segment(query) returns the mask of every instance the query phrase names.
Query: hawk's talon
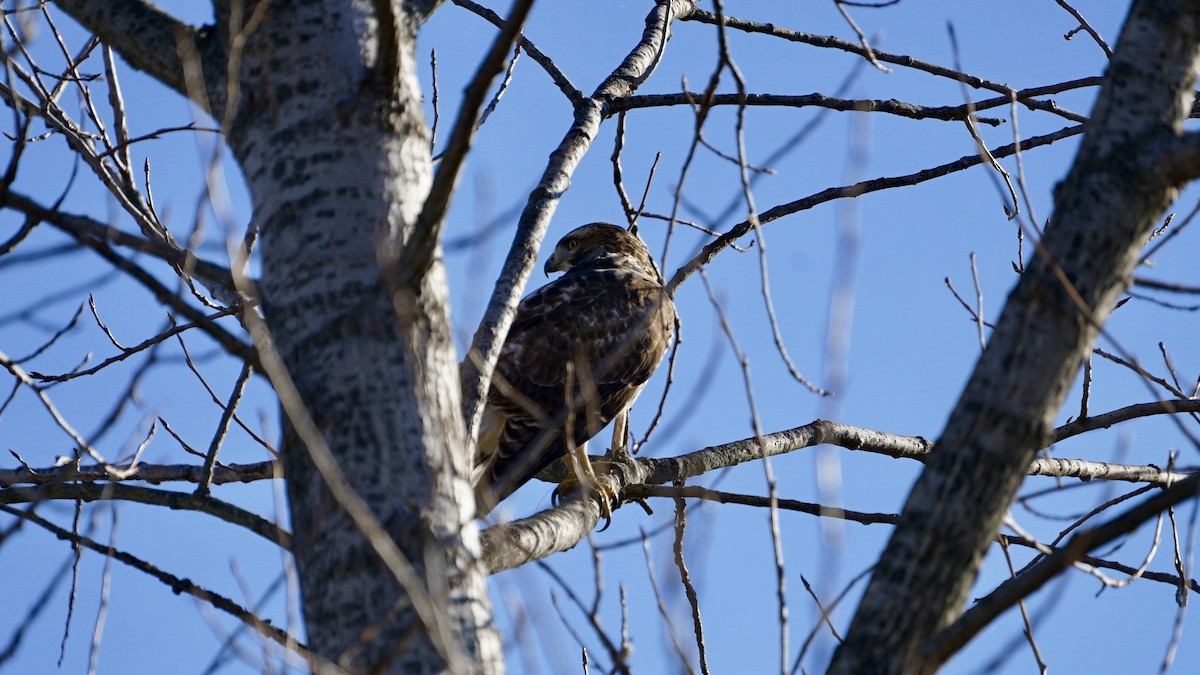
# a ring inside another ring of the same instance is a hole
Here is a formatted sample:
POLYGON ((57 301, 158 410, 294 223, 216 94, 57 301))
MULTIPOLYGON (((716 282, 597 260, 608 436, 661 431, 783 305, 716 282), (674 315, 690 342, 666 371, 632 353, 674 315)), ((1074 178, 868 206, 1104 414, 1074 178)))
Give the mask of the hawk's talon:
POLYGON ((568 472, 552 493, 552 500, 556 502, 566 494, 576 489, 582 489, 587 497, 599 497, 600 515, 607 521, 602 531, 611 524, 614 504, 619 504, 620 492, 598 478, 596 474, 597 465, 603 470, 614 474, 617 469, 607 462, 591 462, 585 454, 580 461, 581 467, 570 459, 576 458, 568 454, 568 472))

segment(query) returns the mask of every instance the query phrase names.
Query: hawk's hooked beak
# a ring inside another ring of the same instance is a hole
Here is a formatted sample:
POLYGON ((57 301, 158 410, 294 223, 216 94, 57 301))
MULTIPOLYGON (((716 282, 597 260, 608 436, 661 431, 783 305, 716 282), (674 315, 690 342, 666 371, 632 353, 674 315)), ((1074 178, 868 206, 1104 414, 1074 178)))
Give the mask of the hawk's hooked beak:
POLYGON ((544 266, 544 272, 547 277, 554 272, 561 271, 562 262, 557 255, 558 251, 555 251, 546 262, 544 266))

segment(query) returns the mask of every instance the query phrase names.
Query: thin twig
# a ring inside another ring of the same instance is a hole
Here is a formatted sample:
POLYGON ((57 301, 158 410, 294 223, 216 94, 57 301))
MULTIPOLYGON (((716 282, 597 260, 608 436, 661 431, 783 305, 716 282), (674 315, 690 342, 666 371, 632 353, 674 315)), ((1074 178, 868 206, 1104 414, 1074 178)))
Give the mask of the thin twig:
MULTIPOLYGON (((736 504, 766 508, 770 507, 770 498, 733 493, 697 486, 634 485, 626 488, 626 495, 631 498, 659 497, 677 500, 685 498, 699 499, 725 504, 736 504)), ((863 524, 895 524, 898 517, 894 514, 860 512, 838 508, 827 507, 817 504, 779 498, 777 502, 779 510, 798 512, 823 517, 842 519, 863 524)))
POLYGON ((114 483, 65 483, 58 482, 28 487, 9 487, 0 492, 0 504, 37 503, 47 500, 71 500, 79 503, 98 501, 125 501, 164 507, 174 510, 200 512, 240 527, 256 534, 270 542, 290 550, 291 540, 290 533, 258 515, 235 505, 209 496, 201 497, 190 493, 114 483))
MULTIPOLYGON (((218 397, 198 368, 192 358, 182 336, 177 333, 174 337, 178 343, 184 356, 185 363, 209 395, 214 404, 221 408, 223 413, 228 412, 228 407, 222 399, 218 397)), ((278 456, 278 452, 274 447, 242 421, 235 411, 231 413, 234 422, 257 443, 267 450, 273 455, 278 456)), ((253 373, 253 364, 248 361, 243 361, 243 372, 253 373)), ((245 387, 245 381, 240 386, 245 387)))
MULTIPOLYGON (((598 609, 595 605, 589 609, 564 579, 550 565, 539 559, 536 563, 539 569, 545 573, 565 592, 572 603, 576 606, 586 619, 612 660, 614 669, 623 675, 630 675, 630 671, 622 656, 620 648, 610 638, 600 621, 598 609)), ((576 636, 582 646, 582 639, 576 636)), ((567 620, 563 616, 564 624, 567 620)))
POLYGON ((845 8, 846 3, 841 0, 834 0, 835 6, 844 19, 858 37, 866 58, 871 64, 884 73, 892 73, 891 69, 885 66, 878 61, 864 33, 845 8))
MULTIPOLYGON (((697 9, 683 18, 713 25, 721 23, 730 27, 747 32, 767 35, 822 48, 836 49, 867 57, 864 47, 836 37, 810 34, 783 28, 775 24, 758 22, 726 16, 719 18, 716 14, 697 9)), ((879 61, 917 70, 966 84, 971 87, 985 89, 1002 94, 1007 99, 1015 90, 1007 85, 901 54, 893 54, 878 50, 872 50, 873 56, 879 61)), ((1029 108, 1043 110, 1071 119, 1065 111, 1052 102, 1041 101, 1028 96, 1021 96, 1021 102, 1029 108)))
POLYGON ((786 573, 784 565, 782 541, 779 523, 777 484, 766 444, 764 440, 750 376, 749 361, 740 348, 732 330, 712 290, 706 275, 702 270, 701 277, 710 301, 741 367, 744 385, 756 442, 762 463, 767 486, 769 504, 769 529, 771 537, 776 579, 777 612, 780 634, 780 675, 786 675, 787 660, 789 653, 788 608, 786 592, 786 573))
POLYGON ((687 519, 684 497, 680 496, 675 499, 675 528, 676 534, 673 548, 674 558, 692 613, 694 635, 696 640, 700 668, 702 675, 709 675, 709 672, 703 626, 697 593, 684 559, 683 542, 687 519))
POLYGON ((204 478, 194 491, 196 495, 201 497, 209 495, 211 482, 215 469, 217 455, 228 430, 230 421, 234 417, 247 383, 253 371, 252 366, 248 363, 243 363, 242 369, 235 383, 233 391, 223 408, 222 414, 205 458, 204 467, 204 478))
POLYGON ((515 66, 521 53, 521 47, 518 43, 514 48, 512 57, 508 64, 503 78, 493 97, 481 113, 477 123, 477 129, 483 126, 487 119, 494 111, 511 82, 515 66))
POLYGON ((979 278, 975 252, 971 252, 969 257, 972 277, 976 294, 976 311, 974 312, 977 319, 978 335, 981 350, 986 349, 986 338, 984 316, 984 298, 982 289, 979 278))
MULTIPOLYGON (((193 322, 174 326, 169 329, 130 348, 121 347, 111 336, 114 344, 124 351, 120 354, 109 358, 94 367, 82 370, 76 370, 60 375, 49 375, 30 370, 30 375, 44 382, 62 382, 93 374, 115 363, 123 361, 136 354, 188 330, 199 327, 198 323, 193 322)), ((204 317, 209 321, 240 313, 245 308, 241 307, 230 307, 204 317)))
POLYGON ((642 530, 642 541, 647 573, 660 615, 663 620, 666 631, 669 637, 671 646, 679 660, 680 665, 684 668, 689 675, 695 675, 695 671, 686 655, 660 589, 654 569, 649 540, 644 530, 642 530))
MULTIPOLYGON (((585 98, 585 94, 573 85, 567 77, 551 58, 543 52, 525 36, 521 35, 516 43, 529 54, 531 59, 544 69, 555 84, 566 97, 571 104, 576 104, 585 98)), ((463 8, 483 18, 497 27, 502 29, 505 25, 505 20, 493 11, 470 0, 452 0, 453 4, 463 8)))
MULTIPOLYGON (((1024 627, 1023 633, 1031 649, 1042 675, 1046 674, 1048 669, 1042 656, 1033 632, 1033 627, 1023 598, 1018 604, 1024 627)), ((1009 543, 1007 539, 1001 539, 1000 543, 1003 554, 1010 573, 1010 578, 1016 579, 1016 575, 1009 549, 1009 543)))
MULTIPOLYGON (((1101 48, 1107 57, 1111 59, 1113 55, 1112 50, 1099 33, 1082 15, 1081 13, 1064 0, 1055 0, 1057 4, 1071 14, 1079 23, 1079 27, 1090 35, 1101 48)), ((1070 33, 1069 33, 1063 37, 1070 40, 1070 33)))
MULTIPOLYGON (((95 675, 99 656, 99 650, 107 615, 111 586, 112 563, 113 559, 112 555, 106 555, 101 575, 100 596, 90 644, 88 663, 88 675, 95 675)), ((108 545, 110 551, 116 550, 115 547, 118 528, 118 513, 114 505, 110 505, 111 521, 108 545)))

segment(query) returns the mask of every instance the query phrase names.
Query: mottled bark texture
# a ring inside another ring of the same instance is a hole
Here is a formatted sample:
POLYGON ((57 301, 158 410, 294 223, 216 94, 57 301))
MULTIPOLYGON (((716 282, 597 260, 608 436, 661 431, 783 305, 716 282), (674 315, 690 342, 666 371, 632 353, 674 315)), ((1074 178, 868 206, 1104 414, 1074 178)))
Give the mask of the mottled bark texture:
POLYGON ((426 275, 388 293, 379 263, 394 260, 411 234, 430 182, 429 136, 422 115, 413 51, 417 19, 402 6, 392 4, 387 22, 377 22, 378 2, 273 2, 266 19, 248 41, 241 74, 242 96, 230 139, 253 195, 255 223, 261 228, 265 313, 276 346, 311 414, 349 480, 423 579, 435 609, 446 614, 445 626, 421 626, 406 593, 332 497, 310 460, 309 451, 287 427, 283 451, 309 645, 317 652, 361 670, 377 672, 441 672, 455 652, 468 655, 472 669, 499 662, 483 571, 478 564, 478 533, 472 521, 455 354, 449 331, 447 283, 439 249, 426 275), (395 30, 392 36, 375 35, 380 24, 395 30), (393 46, 395 53, 379 56, 379 44, 393 46))
POLYGON ((249 186, 261 242, 264 310, 275 348, 348 483, 365 501, 416 572, 438 621, 420 622, 410 597, 337 503, 291 424, 285 423, 283 453, 308 642, 313 651, 352 670, 379 673, 498 672, 503 668, 498 637, 494 630, 471 501, 456 359, 449 329, 448 285, 439 247, 426 273, 386 289, 381 267, 394 260, 410 237, 431 181, 429 135, 422 113, 413 51, 418 22, 437 5, 436 0, 273 0, 268 3, 215 3, 218 26, 199 29, 182 24, 143 0, 63 0, 59 5, 135 65, 230 123, 225 131, 249 186))
POLYGON ((1195 145, 1181 127, 1190 109, 1200 42, 1200 1, 1138 0, 1131 9, 1073 166, 1055 192, 1054 214, 1041 242, 1005 306, 993 334, 903 510, 901 520, 880 559, 845 640, 834 656, 831 673, 925 673, 941 666, 925 652, 931 637, 960 614, 982 559, 1034 455, 1049 439, 1054 418, 1101 324, 1128 283, 1149 230, 1177 194, 1180 183, 1189 178, 1178 167, 1195 164, 1177 156, 1195 145))

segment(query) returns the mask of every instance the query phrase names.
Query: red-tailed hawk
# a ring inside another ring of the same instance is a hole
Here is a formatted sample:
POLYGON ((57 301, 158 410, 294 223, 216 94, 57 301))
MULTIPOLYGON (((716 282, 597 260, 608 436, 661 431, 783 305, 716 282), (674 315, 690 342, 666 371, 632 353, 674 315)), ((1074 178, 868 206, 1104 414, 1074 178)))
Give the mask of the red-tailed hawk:
POLYGON ((545 266, 546 275, 561 270, 563 276, 531 293, 521 302, 496 366, 481 425, 473 474, 478 512, 480 517, 551 463, 583 445, 633 402, 660 362, 672 338, 676 312, 645 244, 633 233, 609 223, 593 223, 575 229, 560 240, 545 266))

